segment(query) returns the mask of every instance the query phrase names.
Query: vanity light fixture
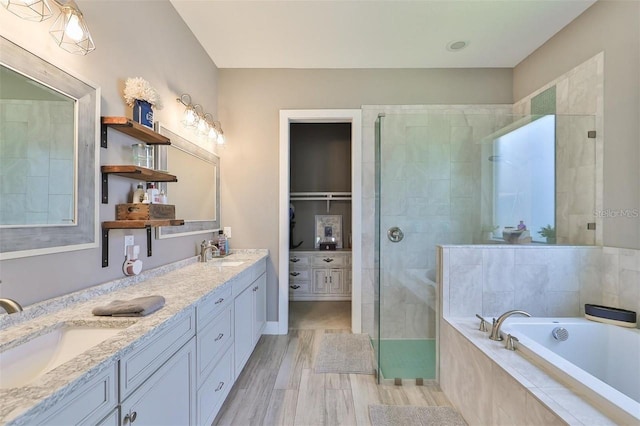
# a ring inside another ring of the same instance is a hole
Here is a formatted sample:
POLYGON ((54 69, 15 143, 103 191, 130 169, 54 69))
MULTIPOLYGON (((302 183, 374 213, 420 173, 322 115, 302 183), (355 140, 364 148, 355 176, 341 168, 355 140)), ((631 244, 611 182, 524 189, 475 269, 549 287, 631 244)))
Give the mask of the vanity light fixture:
POLYGON ((186 107, 181 122, 185 127, 194 129, 195 132, 200 136, 205 136, 211 141, 219 145, 224 144, 224 139, 222 127, 220 122, 214 120, 212 114, 208 113, 204 113, 202 106, 198 104, 193 104, 189 94, 183 94, 178 98, 176 100, 186 107))
POLYGON ((50 29, 50 34, 61 48, 71 53, 85 55, 96 49, 90 33, 88 27, 82 13, 79 9, 75 2, 71 0, 66 3, 62 4, 55 0, 54 1, 59 5, 61 13, 60 14, 50 29))
MULTIPOLYGON (((72 0, 52 0, 55 5, 59 7, 60 13, 50 29, 50 33, 58 46, 71 53, 82 55, 86 55, 95 49, 95 45, 90 34, 87 24, 82 13, 76 3, 72 0)), ((51 17, 53 13, 48 0, 0 0, 0 3, 9 11, 19 17, 30 21, 41 22, 51 17)))
POLYGON ((23 19, 36 22, 41 22, 51 17, 53 13, 47 1, 48 0, 0 0, 0 3, 10 12, 23 19))

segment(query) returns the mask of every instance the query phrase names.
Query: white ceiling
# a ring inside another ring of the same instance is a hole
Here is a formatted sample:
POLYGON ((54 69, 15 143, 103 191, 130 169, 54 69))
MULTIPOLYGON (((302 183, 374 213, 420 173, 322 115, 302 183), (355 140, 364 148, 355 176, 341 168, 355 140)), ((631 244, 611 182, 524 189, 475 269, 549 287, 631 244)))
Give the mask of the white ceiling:
POLYGON ((452 67, 514 67, 591 5, 596 0, 428 0, 414 1, 392 0, 381 1, 369 0, 302 0, 284 1, 262 0, 171 0, 172 4, 219 68, 429 68, 452 67), (465 40, 469 44, 464 50, 453 52, 447 50, 445 45, 454 40, 465 40))

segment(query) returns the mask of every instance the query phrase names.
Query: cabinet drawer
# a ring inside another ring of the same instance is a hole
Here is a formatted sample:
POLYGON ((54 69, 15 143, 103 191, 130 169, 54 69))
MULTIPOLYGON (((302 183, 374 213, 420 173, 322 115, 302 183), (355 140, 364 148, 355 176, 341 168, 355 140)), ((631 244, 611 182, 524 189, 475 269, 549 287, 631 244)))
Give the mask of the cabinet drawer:
POLYGON ((290 282, 293 280, 309 280, 310 278, 310 271, 307 267, 307 269, 299 270, 290 270, 289 273, 289 278, 290 282))
POLYGON ((120 362, 120 383, 121 399, 125 399, 129 394, 139 386, 195 334, 195 312, 191 308, 186 315, 166 326, 157 334, 130 353, 124 356, 120 362))
POLYGON ((318 254, 313 257, 313 266, 332 267, 338 267, 345 266, 348 264, 346 256, 343 254, 335 254, 321 253, 323 254, 318 254))
POLYGON ((198 331, 197 338, 197 371, 198 383, 200 386, 202 380, 210 373, 215 366, 217 361, 225 350, 230 345, 233 340, 233 330, 232 326, 233 310, 233 304, 228 304, 225 309, 221 312, 205 327, 198 331))
POLYGON ((309 266, 310 264, 310 260, 308 256, 304 255, 299 255, 291 253, 289 258, 290 266, 291 267, 295 265, 296 266, 309 266))
POLYGON ((216 291, 209 295, 196 306, 197 320, 197 328, 198 334, 203 327, 204 327, 221 312, 232 302, 232 292, 231 287, 228 286, 220 291, 216 291))
POLYGON ((211 425, 220 409, 233 384, 233 351, 230 347, 217 364, 209 376, 204 380, 197 393, 197 414, 196 419, 198 425, 211 425))
POLYGON ((117 406, 117 370, 115 362, 114 364, 87 383, 61 399, 49 410, 34 420, 31 424, 56 425, 97 424, 111 411, 117 406))
POLYGON ((311 293, 310 286, 310 282, 308 281, 297 281, 293 282, 289 282, 289 290, 290 294, 309 294, 311 293))

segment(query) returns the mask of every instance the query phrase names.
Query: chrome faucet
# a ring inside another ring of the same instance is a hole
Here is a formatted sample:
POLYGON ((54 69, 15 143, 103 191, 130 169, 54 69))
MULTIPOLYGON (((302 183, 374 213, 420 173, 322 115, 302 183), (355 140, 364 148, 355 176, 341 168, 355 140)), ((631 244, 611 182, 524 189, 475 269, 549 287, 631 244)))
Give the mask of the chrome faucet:
POLYGON ((23 311, 23 309, 21 305, 16 301, 12 299, 6 298, 0 298, 0 307, 4 308, 4 309, 8 314, 12 314, 14 313, 23 311))
POLYGON ((522 315, 527 317, 531 317, 531 315, 525 311, 519 310, 513 310, 505 312, 497 318, 499 319, 493 318, 493 323, 491 333, 489 337, 492 340, 499 341, 504 340, 500 334, 500 329, 504 321, 509 317, 516 314, 522 315))
POLYGON ((218 256, 219 256, 219 248, 214 244, 212 240, 206 241, 208 240, 203 240, 200 247, 200 261, 203 262, 207 262, 208 259, 207 254, 208 251, 211 251, 213 257, 218 256))

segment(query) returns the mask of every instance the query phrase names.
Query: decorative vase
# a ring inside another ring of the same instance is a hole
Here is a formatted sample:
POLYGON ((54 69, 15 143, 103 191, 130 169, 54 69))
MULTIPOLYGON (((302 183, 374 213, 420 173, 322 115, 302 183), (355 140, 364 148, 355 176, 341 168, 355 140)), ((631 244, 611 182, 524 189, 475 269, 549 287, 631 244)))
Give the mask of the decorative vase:
POLYGON ((151 103, 141 100, 136 99, 134 102, 133 111, 133 120, 149 128, 153 129, 153 111, 151 103))

